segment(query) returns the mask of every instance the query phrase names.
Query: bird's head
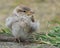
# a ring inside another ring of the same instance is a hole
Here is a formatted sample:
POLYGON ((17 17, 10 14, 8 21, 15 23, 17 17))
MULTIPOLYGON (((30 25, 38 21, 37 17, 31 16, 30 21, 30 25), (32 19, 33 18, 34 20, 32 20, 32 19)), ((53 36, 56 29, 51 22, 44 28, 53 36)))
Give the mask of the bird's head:
POLYGON ((19 13, 22 13, 20 12, 27 14, 29 17, 29 15, 33 15, 34 13, 34 11, 30 8, 24 5, 19 5, 21 6, 18 6, 16 10, 18 14, 19 13))

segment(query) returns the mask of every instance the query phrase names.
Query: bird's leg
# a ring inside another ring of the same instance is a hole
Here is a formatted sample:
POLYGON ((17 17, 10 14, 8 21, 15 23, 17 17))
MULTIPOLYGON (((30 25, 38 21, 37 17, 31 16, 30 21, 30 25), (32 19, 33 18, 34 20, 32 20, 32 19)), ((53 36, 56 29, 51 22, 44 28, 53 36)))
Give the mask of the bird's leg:
POLYGON ((16 42, 16 39, 18 38, 14 38, 14 42, 16 42))
POLYGON ((31 43, 27 40, 29 39, 20 38, 20 40, 23 44, 24 45, 31 43))
POLYGON ((20 38, 16 38, 16 40, 19 44, 20 42, 20 38))
POLYGON ((18 41, 20 44, 20 39, 18 37, 18 41))
POLYGON ((20 39, 19 38, 15 38, 14 41, 15 42, 16 42, 20 43, 20 39))
POLYGON ((20 39, 20 41, 23 42, 25 41, 25 38, 24 40, 21 36, 20 39))

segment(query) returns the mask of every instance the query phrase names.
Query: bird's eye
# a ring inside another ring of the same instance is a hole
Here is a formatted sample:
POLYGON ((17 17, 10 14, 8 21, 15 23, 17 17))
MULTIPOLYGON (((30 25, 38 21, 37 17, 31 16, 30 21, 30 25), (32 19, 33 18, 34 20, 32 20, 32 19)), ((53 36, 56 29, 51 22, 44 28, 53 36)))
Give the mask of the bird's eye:
POLYGON ((25 12, 27 11, 22 11, 25 12))

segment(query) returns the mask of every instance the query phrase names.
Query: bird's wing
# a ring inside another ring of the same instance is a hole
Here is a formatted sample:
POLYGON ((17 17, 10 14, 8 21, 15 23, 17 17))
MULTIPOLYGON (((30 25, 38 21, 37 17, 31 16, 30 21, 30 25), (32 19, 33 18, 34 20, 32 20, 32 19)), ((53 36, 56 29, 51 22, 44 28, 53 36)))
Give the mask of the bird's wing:
POLYGON ((34 21, 36 22, 31 22, 30 26, 32 31, 33 33, 33 31, 37 31, 38 30, 40 25, 39 22, 34 21))
POLYGON ((13 18, 12 17, 8 17, 6 20, 6 26, 9 28, 11 28, 13 18))
POLYGON ((11 29, 13 23, 17 21, 17 18, 15 17, 8 17, 6 20, 6 26, 11 29))

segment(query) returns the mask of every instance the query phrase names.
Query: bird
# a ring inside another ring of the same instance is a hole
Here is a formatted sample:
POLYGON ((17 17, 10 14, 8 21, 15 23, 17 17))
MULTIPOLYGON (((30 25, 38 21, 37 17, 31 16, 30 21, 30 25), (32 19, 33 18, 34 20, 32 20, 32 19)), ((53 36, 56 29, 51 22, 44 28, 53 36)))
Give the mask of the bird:
POLYGON ((19 43, 22 39, 23 41, 27 39, 28 39, 29 34, 30 35, 38 29, 39 25, 40 24, 36 21, 35 20, 33 16, 34 12, 32 11, 33 10, 28 7, 24 5, 20 5, 16 7, 13 11, 12 16, 9 16, 6 20, 6 26, 11 30, 12 34, 15 38, 16 41, 17 39, 19 43))

